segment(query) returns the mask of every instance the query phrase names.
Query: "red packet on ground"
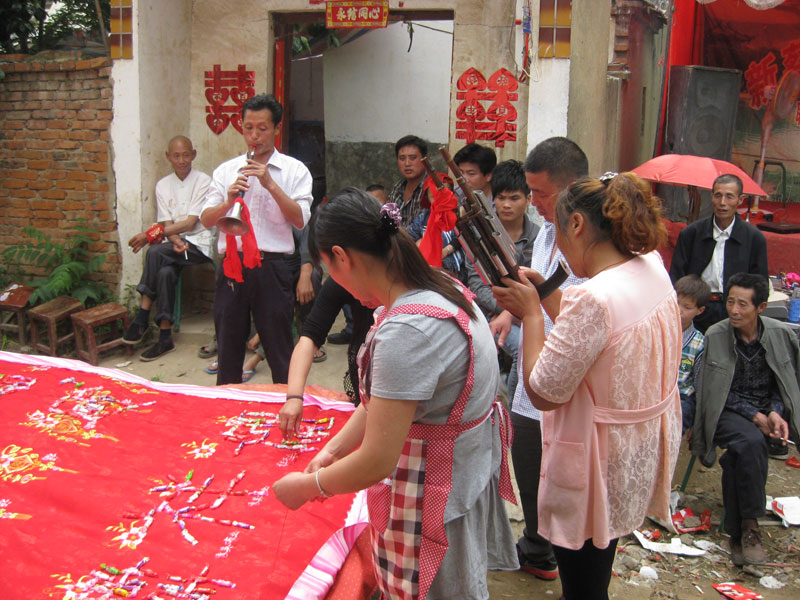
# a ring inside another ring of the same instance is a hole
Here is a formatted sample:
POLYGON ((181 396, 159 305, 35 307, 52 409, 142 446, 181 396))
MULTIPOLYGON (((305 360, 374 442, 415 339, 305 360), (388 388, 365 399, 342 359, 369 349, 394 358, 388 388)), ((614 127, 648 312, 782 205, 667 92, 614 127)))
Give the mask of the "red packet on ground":
POLYGON ((727 583, 712 584, 712 587, 726 597, 737 600, 762 600, 763 596, 740 585, 732 582, 725 582, 727 583))
POLYGON ((700 531, 709 530, 711 526, 711 514, 709 509, 702 512, 699 518, 699 524, 695 525, 689 525, 685 522, 690 519, 696 519, 693 511, 689 508, 679 510, 672 515, 672 521, 678 533, 686 533, 700 531))
POLYGON ((798 468, 800 468, 800 460, 798 460, 798 458, 793 456, 788 459, 787 458, 786 464, 791 467, 798 468))

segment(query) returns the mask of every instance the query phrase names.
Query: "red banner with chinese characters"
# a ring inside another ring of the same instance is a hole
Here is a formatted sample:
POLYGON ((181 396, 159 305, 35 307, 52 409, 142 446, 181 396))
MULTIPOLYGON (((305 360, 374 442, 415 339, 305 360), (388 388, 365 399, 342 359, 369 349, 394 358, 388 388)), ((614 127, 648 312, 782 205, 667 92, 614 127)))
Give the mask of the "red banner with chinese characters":
POLYGON ((706 66, 738 69, 744 73, 739 102, 731 161, 752 174, 761 154, 762 136, 766 126, 772 125, 765 150, 767 165, 762 186, 772 197, 795 201, 800 200, 800 106, 797 83, 800 70, 800 0, 788 0, 770 10, 757 10, 742 2, 716 2, 702 5, 702 64, 706 66), (778 103, 772 102, 777 90, 778 103), (787 170, 786 177, 782 173, 782 167, 787 170))
POLYGON ((206 120, 207 124, 212 131, 219 135, 231 124, 238 131, 242 133, 241 111, 242 105, 246 100, 255 95, 255 72, 246 70, 245 65, 239 64, 236 71, 223 71, 220 65, 213 65, 212 71, 205 71, 205 95, 208 102, 206 109, 207 115, 206 120))
POLYGON ((290 512, 272 495, 271 484, 287 472, 302 470, 327 439, 342 427, 352 411, 352 404, 308 397, 300 436, 293 444, 284 442, 274 421, 283 395, 185 385, 155 384, 123 372, 92 367, 76 361, 0 353, 0 572, 0 598, 110 599, 119 597, 224 599, 255 598, 323 598, 328 589, 318 581, 325 570, 334 580, 336 556, 342 561, 363 526, 363 495, 341 495, 290 512))
POLYGON ((388 0, 367 1, 329 0, 326 4, 326 25, 327 29, 344 28, 384 28, 388 25, 389 5, 388 0))
POLYGON ((480 140, 493 140, 496 147, 504 147, 506 141, 516 141, 516 124, 517 112, 512 102, 518 99, 517 89, 519 84, 511 72, 504 68, 499 69, 487 80, 479 70, 471 67, 457 79, 457 99, 462 101, 457 110, 456 137, 470 143, 480 140))

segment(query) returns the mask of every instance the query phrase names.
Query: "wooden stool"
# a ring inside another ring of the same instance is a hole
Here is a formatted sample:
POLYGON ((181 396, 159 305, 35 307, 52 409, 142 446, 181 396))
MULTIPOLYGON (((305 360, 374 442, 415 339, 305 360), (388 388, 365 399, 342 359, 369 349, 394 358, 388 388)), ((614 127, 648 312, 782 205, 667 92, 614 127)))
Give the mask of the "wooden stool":
POLYGON ((0 293, 0 312, 7 311, 9 312, 0 319, 0 332, 8 332, 18 334, 19 343, 22 346, 26 345, 25 319, 24 310, 30 297, 35 290, 35 288, 14 283, 0 293), (10 321, 16 315, 16 324, 10 321))
POLYGON ((74 329, 70 324, 68 333, 59 338, 58 331, 59 322, 65 321, 70 315, 82 309, 84 305, 78 300, 68 296, 61 296, 28 310, 28 317, 30 321, 31 335, 31 345, 37 351, 57 357, 58 346, 74 338, 74 329), (47 343, 40 342, 38 322, 45 324, 48 335, 47 343))
POLYGON ((129 314, 126 308, 116 303, 112 302, 89 309, 74 313, 71 316, 75 334, 76 353, 80 359, 97 366, 99 361, 99 353, 124 344, 122 335, 130 324, 129 314), (108 341, 98 344, 95 335, 95 327, 111 323, 111 336, 108 341), (123 321, 123 329, 120 333, 118 319, 123 321))

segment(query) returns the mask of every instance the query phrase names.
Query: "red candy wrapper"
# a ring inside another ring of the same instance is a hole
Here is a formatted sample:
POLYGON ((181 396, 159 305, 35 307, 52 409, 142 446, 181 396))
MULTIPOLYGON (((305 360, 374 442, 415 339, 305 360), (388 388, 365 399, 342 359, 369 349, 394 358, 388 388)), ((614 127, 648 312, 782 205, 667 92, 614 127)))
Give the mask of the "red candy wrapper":
POLYGON ((711 526, 711 513, 709 509, 702 512, 699 518, 699 525, 690 526, 685 524, 686 520, 695 516, 692 510, 688 508, 679 510, 672 515, 672 521, 678 533, 687 533, 691 532, 709 530, 711 526))
POLYGON ((712 587, 726 597, 737 600, 762 600, 763 596, 744 587, 738 584, 730 582, 725 582, 727 583, 712 584, 712 587))
POLYGON ((158 223, 153 223, 145 232, 149 244, 152 245, 158 243, 162 241, 164 237, 164 231, 165 229, 163 225, 158 223))

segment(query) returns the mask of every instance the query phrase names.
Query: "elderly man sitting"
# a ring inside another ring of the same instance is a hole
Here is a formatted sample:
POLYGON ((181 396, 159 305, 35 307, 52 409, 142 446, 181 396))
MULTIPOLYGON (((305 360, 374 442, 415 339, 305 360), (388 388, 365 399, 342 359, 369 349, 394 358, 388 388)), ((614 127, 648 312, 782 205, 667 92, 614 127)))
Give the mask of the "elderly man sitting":
POLYGON ((796 441, 800 430, 800 351, 797 337, 788 326, 776 320, 759 316, 766 307, 769 294, 769 281, 760 274, 737 273, 729 279, 725 306, 730 317, 708 328, 705 339, 706 347, 696 386, 697 410, 691 443, 693 452, 707 467, 714 463, 716 445, 727 451, 721 456, 723 505, 725 509, 724 527, 731 537, 731 559, 735 565, 765 563, 766 558, 757 519, 765 514, 765 489, 768 467, 768 439, 781 440, 784 446, 790 434, 796 441))

